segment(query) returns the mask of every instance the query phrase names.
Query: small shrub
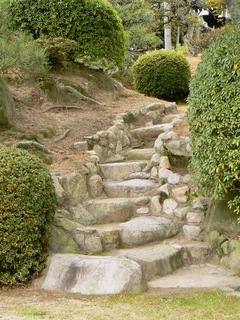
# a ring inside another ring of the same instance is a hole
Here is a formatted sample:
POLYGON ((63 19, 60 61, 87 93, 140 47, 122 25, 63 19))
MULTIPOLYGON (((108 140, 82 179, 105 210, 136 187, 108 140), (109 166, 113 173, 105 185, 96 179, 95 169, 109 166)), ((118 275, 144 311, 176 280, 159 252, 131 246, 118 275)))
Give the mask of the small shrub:
POLYGON ((190 107, 188 111, 188 119, 190 130, 192 153, 191 167, 197 181, 200 189, 205 195, 215 198, 221 197, 226 193, 234 191, 236 194, 230 204, 235 211, 240 213, 240 159, 239 155, 240 137, 240 124, 239 120, 240 108, 240 57, 239 53, 240 33, 240 27, 236 26, 234 29, 217 38, 204 53, 202 59, 190 84, 190 93, 188 99, 190 107))
POLYGON ((184 56, 188 56, 190 53, 186 45, 185 44, 183 45, 177 45, 177 46, 175 50, 180 54, 184 56))
POLYGON ((191 77, 189 64, 184 56, 172 50, 168 51, 163 50, 159 50, 140 56, 133 66, 133 77, 135 88, 140 92, 150 96, 167 99, 176 99, 185 97, 187 95, 189 82, 191 77))
POLYGON ((39 272, 44 268, 49 237, 49 224, 52 220, 55 212, 56 200, 55 192, 50 174, 40 160, 28 153, 27 151, 14 148, 0 147, 0 237, 1 241, 0 250, 0 286, 11 286, 30 281, 34 274, 39 272))

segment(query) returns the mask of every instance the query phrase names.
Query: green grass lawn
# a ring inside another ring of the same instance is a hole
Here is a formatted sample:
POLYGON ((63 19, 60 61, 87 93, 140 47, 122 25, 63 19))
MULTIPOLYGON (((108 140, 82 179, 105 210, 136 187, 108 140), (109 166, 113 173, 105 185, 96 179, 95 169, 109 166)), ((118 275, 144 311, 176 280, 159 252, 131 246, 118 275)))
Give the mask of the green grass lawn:
POLYGON ((54 319, 63 320, 67 319, 90 320, 156 320, 166 319, 171 320, 216 320, 229 319, 236 320, 240 320, 240 296, 236 296, 229 292, 218 291, 198 292, 191 292, 179 294, 155 295, 147 293, 141 294, 123 294, 119 295, 90 297, 77 294, 60 293, 23 289, 0 292, 0 319, 54 319))

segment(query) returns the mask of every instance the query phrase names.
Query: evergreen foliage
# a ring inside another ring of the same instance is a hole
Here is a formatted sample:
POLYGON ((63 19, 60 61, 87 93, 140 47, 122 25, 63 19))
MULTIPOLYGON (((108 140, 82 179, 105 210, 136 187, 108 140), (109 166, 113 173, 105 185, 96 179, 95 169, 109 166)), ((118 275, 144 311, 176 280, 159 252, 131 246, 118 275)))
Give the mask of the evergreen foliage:
POLYGON ((137 54, 138 51, 144 52, 145 51, 154 49, 162 44, 163 41, 156 35, 157 25, 155 16, 154 11, 146 0, 110 0, 122 20, 123 25, 125 30, 127 34, 128 42, 128 47, 130 52, 137 54))
POLYGON ((46 168, 41 161, 24 150, 14 148, 0 147, 0 237, 1 241, 0 250, 0 286, 11 286, 20 284, 31 280, 34 274, 39 272, 44 268, 49 237, 49 224, 52 220, 55 212, 56 200, 55 191, 51 177, 46 168))
POLYGON ((89 66, 97 66, 101 68, 105 68, 111 66, 120 66, 123 62, 125 51, 125 36, 122 24, 120 19, 110 3, 105 0, 62 0, 58 1, 52 0, 12 0, 7 6, 11 27, 18 29, 31 34, 35 39, 42 38, 55 38, 59 37, 66 38, 77 41, 78 45, 78 54, 74 57, 76 61, 84 63, 89 66))
POLYGON ((47 56, 41 46, 28 38, 26 38, 23 36, 18 36, 11 39, 0 38, 0 73, 4 74, 9 73, 14 74, 18 77, 25 79, 36 79, 46 74, 49 69, 48 64, 47 56))
POLYGON ((190 84, 190 94, 188 98, 190 106, 188 113, 188 118, 191 135, 192 156, 191 165, 200 189, 206 196, 210 196, 214 198, 222 197, 226 193, 232 191, 236 192, 233 200, 229 203, 231 207, 235 207, 235 212, 240 212, 240 196, 239 192, 240 186, 240 159, 239 155, 240 141, 240 124, 239 120, 240 108, 240 57, 239 53, 240 45, 240 27, 236 26, 234 29, 217 38, 204 53, 201 63, 199 64, 195 75, 190 84))
POLYGON ((133 78, 135 87, 138 91, 147 95, 159 98, 172 99, 185 98, 188 92, 188 87, 191 75, 190 72, 190 67, 185 57, 173 50, 168 51, 164 50, 157 50, 139 57, 133 66, 133 78))

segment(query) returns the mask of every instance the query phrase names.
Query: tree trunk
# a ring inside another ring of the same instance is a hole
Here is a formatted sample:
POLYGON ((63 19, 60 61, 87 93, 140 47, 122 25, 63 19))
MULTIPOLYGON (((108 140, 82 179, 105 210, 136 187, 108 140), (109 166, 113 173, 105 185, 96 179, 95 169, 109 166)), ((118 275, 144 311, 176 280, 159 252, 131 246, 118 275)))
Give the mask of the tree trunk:
POLYGON ((176 45, 176 49, 180 44, 180 38, 181 32, 181 28, 179 25, 177 28, 177 32, 176 45))
POLYGON ((164 22, 164 38, 165 50, 170 50, 172 49, 171 32, 171 26, 169 25, 168 12, 169 12, 171 8, 171 4, 166 2, 164 2, 165 15, 164 22))

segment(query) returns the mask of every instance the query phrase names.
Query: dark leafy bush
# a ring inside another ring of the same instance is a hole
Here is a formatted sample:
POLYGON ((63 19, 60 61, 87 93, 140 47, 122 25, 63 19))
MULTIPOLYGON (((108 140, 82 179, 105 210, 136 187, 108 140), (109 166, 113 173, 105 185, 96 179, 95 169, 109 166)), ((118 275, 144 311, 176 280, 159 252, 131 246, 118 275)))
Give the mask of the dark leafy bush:
POLYGON ((240 111, 240 57, 239 53, 240 47, 240 28, 236 27, 231 31, 217 38, 204 53, 201 62, 198 66, 196 73, 190 84, 190 94, 188 98, 190 106, 188 113, 188 118, 191 135, 192 157, 191 163, 192 169, 198 183, 200 189, 206 195, 214 198, 218 198, 231 191, 236 190, 235 198, 230 202, 231 207, 234 203, 236 212, 240 212, 240 196, 239 192, 240 186, 240 159, 239 155, 240 141, 240 123, 239 119, 240 111))
POLYGON ((52 0, 15 0, 11 1, 5 1, 9 17, 10 25, 14 28, 32 34, 35 39, 42 37, 45 38, 55 38, 59 37, 71 39, 78 42, 78 53, 75 58, 78 62, 82 62, 90 66, 94 65, 103 68, 122 64, 125 52, 125 36, 122 24, 120 19, 110 3, 105 0, 62 0, 58 1, 52 0))
POLYGON ((154 51, 148 54, 141 55, 133 65, 133 78, 135 87, 138 91, 147 95, 157 97, 157 98, 174 99, 186 97, 188 91, 188 87, 191 75, 189 65, 185 57, 173 50, 168 51, 164 50, 157 50, 159 51, 154 51))
POLYGON ((0 286, 10 286, 15 285, 29 281, 33 276, 44 268, 47 254, 47 250, 49 238, 49 225, 53 218, 56 204, 56 197, 51 177, 46 168, 41 161, 24 150, 13 148, 1 147, 0 150, 0 286))

